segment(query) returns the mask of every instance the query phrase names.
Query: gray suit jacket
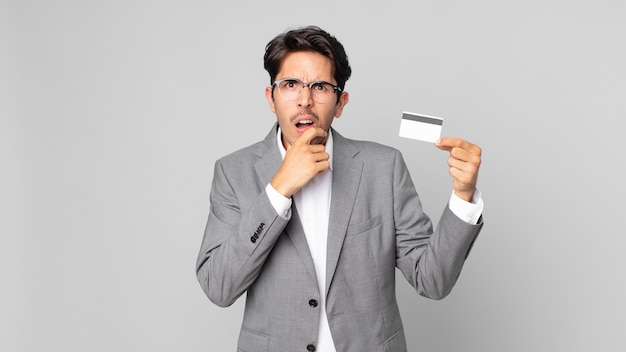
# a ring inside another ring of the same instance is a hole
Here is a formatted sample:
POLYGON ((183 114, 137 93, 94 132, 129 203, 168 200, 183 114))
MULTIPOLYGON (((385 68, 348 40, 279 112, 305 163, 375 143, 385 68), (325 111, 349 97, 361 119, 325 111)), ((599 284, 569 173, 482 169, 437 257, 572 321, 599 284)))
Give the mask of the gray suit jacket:
MULTIPOLYGON (((420 295, 440 300, 449 293, 455 283, 470 248, 482 225, 469 225, 459 219, 446 207, 435 232, 429 218, 425 215, 405 164, 399 151, 374 143, 346 139, 333 130, 334 147, 332 195, 328 236, 326 286, 326 309, 333 338, 338 352, 357 351, 406 351, 406 343, 395 292, 395 267, 399 269, 420 295)), ((210 212, 197 263, 197 276, 202 288, 212 302, 220 306, 228 306, 247 291, 245 313, 238 344, 239 351, 254 352, 302 351, 313 350, 318 336, 319 306, 320 297, 313 262, 295 205, 288 221, 276 214, 264 190, 282 163, 276 143, 276 124, 264 140, 216 161, 210 201, 210 212)))

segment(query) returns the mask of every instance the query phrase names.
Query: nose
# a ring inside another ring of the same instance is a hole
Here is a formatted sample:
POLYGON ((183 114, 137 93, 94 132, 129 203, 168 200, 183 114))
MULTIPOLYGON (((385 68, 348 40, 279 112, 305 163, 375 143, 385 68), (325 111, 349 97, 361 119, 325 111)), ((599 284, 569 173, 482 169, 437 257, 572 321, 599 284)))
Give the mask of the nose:
POLYGON ((310 88, 311 87, 306 86, 304 87, 303 87, 300 95, 298 98, 298 105, 301 106, 310 106, 312 103, 312 92, 310 88))

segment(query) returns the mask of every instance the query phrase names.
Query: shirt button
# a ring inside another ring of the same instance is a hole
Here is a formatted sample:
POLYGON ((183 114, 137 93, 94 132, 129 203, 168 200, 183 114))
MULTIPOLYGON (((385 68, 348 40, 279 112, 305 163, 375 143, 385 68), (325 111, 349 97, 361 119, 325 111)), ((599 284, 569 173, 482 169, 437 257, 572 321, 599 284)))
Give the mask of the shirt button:
POLYGON ((315 345, 311 344, 310 344, 306 346, 307 350, 307 351, 312 352, 314 352, 316 349, 315 345))
POLYGON ((314 299, 310 299, 308 303, 309 303, 310 307, 313 307, 314 308, 318 306, 318 301, 314 299))

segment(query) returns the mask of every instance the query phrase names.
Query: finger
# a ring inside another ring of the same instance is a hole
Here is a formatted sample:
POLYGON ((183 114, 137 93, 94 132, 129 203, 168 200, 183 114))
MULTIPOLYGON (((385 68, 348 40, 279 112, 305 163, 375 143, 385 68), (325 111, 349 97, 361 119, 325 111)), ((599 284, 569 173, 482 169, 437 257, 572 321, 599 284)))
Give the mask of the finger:
POLYGON ((460 138, 448 137, 441 137, 435 141, 435 145, 440 148, 443 149, 450 149, 454 147, 462 147, 464 143, 469 143, 460 138))
POLYGON ((315 154, 317 157, 317 162, 321 162, 328 161, 330 158, 329 154, 324 151, 325 152, 322 152, 315 154))
POLYGON ((326 136, 322 136, 324 137, 317 137, 313 138, 310 142, 311 145, 325 145, 327 139, 326 136))
POLYGON ((322 161, 317 164, 318 166, 318 173, 322 173, 330 169, 330 162, 326 160, 327 161, 322 161))
POLYGON ((451 168, 457 169, 463 172, 473 173, 471 174, 477 173, 478 168, 479 168, 477 164, 466 162, 456 158, 450 157, 448 160, 448 166, 451 168))
POLYGON ((480 155, 482 151, 478 146, 471 143, 460 138, 448 137, 443 137, 436 140, 435 144, 439 149, 444 150, 451 150, 454 148, 459 148, 467 151, 470 153, 480 155))
POLYGON ((454 181, 454 189, 460 191, 464 191, 475 188, 476 183, 476 179, 473 175, 458 169, 454 168, 450 168, 449 174, 453 177, 454 181))
POLYGON ((327 136, 327 132, 321 128, 317 127, 313 127, 306 130, 295 143, 310 144, 323 144, 319 142, 323 142, 327 136))
POLYGON ((328 153, 324 152, 320 152, 318 153, 312 153, 308 154, 305 156, 303 156, 303 160, 307 160, 306 161, 311 163, 310 165, 326 162, 330 159, 328 153))
POLYGON ((450 152, 450 159, 454 159, 461 163, 466 164, 465 168, 474 169, 478 169, 481 164, 481 158, 480 154, 473 154, 464 149, 458 148, 453 148, 450 152))
POLYGON ((473 156, 471 153, 464 149, 456 147, 454 147, 448 152, 450 152, 450 156, 455 159, 457 159, 464 162, 468 162, 472 160, 473 156))
POLYGON ((304 145, 302 151, 310 153, 316 155, 318 158, 320 154, 327 154, 325 151, 325 146, 320 144, 312 144, 310 145, 304 145))

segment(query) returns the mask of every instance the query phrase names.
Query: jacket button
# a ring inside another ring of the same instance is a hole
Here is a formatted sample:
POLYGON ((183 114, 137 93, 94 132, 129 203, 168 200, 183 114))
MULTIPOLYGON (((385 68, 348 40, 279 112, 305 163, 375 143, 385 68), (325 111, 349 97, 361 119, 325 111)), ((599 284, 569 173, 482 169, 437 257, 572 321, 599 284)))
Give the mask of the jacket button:
POLYGON ((314 299, 310 299, 308 303, 309 303, 310 307, 313 307, 314 308, 318 306, 318 301, 314 299))
POLYGON ((311 344, 307 345, 307 351, 312 352, 314 352, 316 349, 315 345, 311 344))

